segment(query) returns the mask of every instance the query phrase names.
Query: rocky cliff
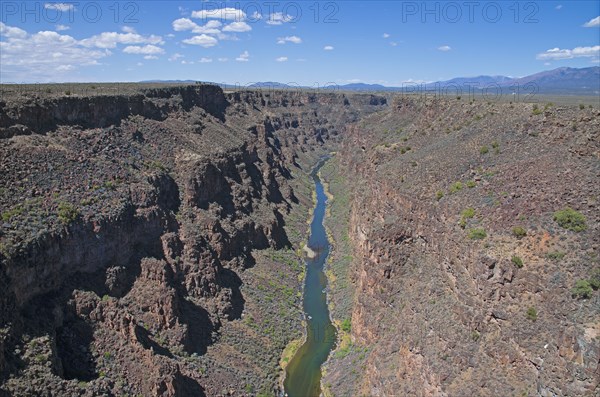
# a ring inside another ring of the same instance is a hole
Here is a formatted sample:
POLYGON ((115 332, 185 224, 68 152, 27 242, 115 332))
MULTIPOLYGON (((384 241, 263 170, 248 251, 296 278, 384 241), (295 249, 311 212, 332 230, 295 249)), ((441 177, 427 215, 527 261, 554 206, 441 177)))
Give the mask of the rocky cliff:
POLYGON ((11 395, 211 395, 273 393, 277 386, 277 366, 281 349, 300 332, 298 259, 289 250, 302 234, 295 229, 309 200, 299 186, 302 159, 325 149, 325 142, 336 142, 346 125, 386 105, 386 99, 368 95, 241 92, 225 94, 217 87, 208 85, 164 88, 141 88, 122 95, 13 97, 0 103, 1 210, 0 247, 0 356, 1 390, 11 395), (288 298, 273 304, 273 294, 283 294, 288 298))
MULTIPOLYGON (((337 159, 336 175, 358 175, 347 187, 351 204, 349 234, 354 257, 349 277, 355 298, 351 313, 351 342, 343 344, 328 362, 323 384, 328 395, 410 396, 598 396, 600 373, 600 278, 599 145, 600 115, 597 107, 564 107, 551 104, 491 103, 441 98, 398 98, 388 110, 369 117, 350 128, 337 159)), ((346 293, 334 281, 333 298, 346 293)), ((330 183, 342 183, 331 176, 330 183)))

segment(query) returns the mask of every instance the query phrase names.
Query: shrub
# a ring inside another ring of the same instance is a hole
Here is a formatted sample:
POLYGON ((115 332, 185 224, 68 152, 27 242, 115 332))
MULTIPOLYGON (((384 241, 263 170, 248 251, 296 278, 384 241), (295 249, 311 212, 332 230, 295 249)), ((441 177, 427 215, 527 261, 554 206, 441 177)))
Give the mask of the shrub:
POLYGON ((554 220, 562 227, 566 229, 571 231, 578 232, 583 231, 587 229, 586 220, 583 214, 579 213, 579 212, 567 207, 563 210, 557 211, 554 214, 554 220))
POLYGON ((469 231, 469 238, 473 240, 481 240, 486 238, 487 236, 487 234, 483 228, 474 228, 469 231))
POLYGON ((66 92, 65 90, 65 95, 68 96, 72 95, 71 94, 71 91, 67 90, 66 92))
POLYGON ((4 222, 6 222, 10 221, 12 217, 20 215, 24 212, 24 209, 22 205, 18 205, 13 208, 7 211, 2 213, 1 217, 4 222))
POLYGON ((452 194, 459 191, 463 189, 463 185, 462 182, 458 181, 451 185, 449 190, 450 194, 452 194))
POLYGON ((75 221, 79 216, 79 211, 72 205, 68 203, 60 203, 58 207, 58 218, 63 224, 67 225, 75 221))
POLYGON ((444 193, 441 191, 437 191, 436 194, 436 199, 439 201, 442 197, 443 199, 444 193))
POLYGON ((340 327, 343 331, 348 333, 349 332, 351 331, 351 320, 349 319, 344 319, 341 323, 340 327))
POLYGON ((473 330, 471 334, 471 339, 476 342, 480 339, 481 335, 480 334, 477 330, 473 330))
POLYGON ((580 280, 576 282, 575 286, 572 290, 572 294, 574 298, 575 297, 579 299, 587 299, 591 297, 593 293, 593 289, 588 280, 580 280))
POLYGON ((593 271, 589 281, 590 286, 595 290, 596 290, 600 289, 600 269, 597 269, 593 271))
POLYGON ((585 105, 583 104, 579 104, 579 109, 581 110, 585 109, 585 105))
POLYGON ((542 110, 538 108, 538 106, 539 105, 535 104, 532 111, 533 115, 537 115, 542 114, 542 110))
POLYGON ((468 188, 472 188, 476 187, 476 182, 474 181, 468 181, 466 184, 466 185, 468 188))
POLYGON ((522 227, 519 226, 515 227, 512 230, 513 235, 519 239, 520 239, 526 236, 527 234, 526 230, 522 227))
POLYGON ((489 152, 489 148, 486 146, 482 146, 480 150, 480 154, 485 155, 483 154, 487 154, 489 152))
POLYGON ((475 210, 472 208, 468 208, 464 210, 463 210, 461 214, 461 216, 465 219, 469 219, 474 217, 475 215, 475 210))
POLYGON ((518 256, 517 255, 513 255, 511 259, 511 262, 517 266, 518 268, 522 268, 523 267, 523 263, 522 259, 518 256))
POLYGON ((566 254, 565 252, 557 251, 552 251, 554 252, 550 252, 545 256, 549 259, 554 260, 560 260, 564 258, 566 254))
POLYGON ((536 321, 538 316, 537 310, 533 307, 529 307, 527 310, 526 314, 528 319, 532 321, 536 321))

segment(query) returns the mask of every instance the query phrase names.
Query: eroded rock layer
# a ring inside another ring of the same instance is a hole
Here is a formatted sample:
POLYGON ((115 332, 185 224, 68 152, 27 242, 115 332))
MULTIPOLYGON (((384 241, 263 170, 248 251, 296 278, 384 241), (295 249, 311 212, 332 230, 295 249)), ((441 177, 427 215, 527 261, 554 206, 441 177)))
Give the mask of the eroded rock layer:
MULTIPOLYGON (((331 357, 322 385, 330 395, 409 396, 598 396, 600 375, 600 275, 599 266, 600 232, 600 138, 600 114, 597 107, 559 106, 551 104, 495 103, 439 98, 397 98, 387 111, 370 116, 350 129, 338 156, 339 168, 332 174, 358 176, 347 185, 351 204, 349 234, 354 258, 349 277, 355 298, 351 314, 351 339, 331 357), (582 228, 575 215, 563 223, 558 212, 568 208, 578 212, 586 224, 582 228)), ((333 297, 345 293, 333 281, 333 297)))
POLYGON ((0 102, 0 205, 3 219, 0 230, 0 389, 11 395, 109 395, 182 396, 272 393, 277 389, 279 356, 287 341, 300 335, 299 283, 301 268, 289 249, 300 234, 286 218, 311 199, 295 189, 303 152, 323 152, 325 141, 336 142, 345 126, 386 105, 385 98, 366 95, 242 92, 226 94, 214 85, 143 89, 129 94, 43 98, 32 96, 0 102))

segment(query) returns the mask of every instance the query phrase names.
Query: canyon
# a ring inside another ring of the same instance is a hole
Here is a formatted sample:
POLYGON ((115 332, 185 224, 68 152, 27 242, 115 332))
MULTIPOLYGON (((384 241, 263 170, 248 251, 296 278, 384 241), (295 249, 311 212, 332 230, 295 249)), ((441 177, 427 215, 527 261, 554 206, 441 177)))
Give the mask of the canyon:
POLYGON ((314 203, 311 170, 322 156, 335 152, 319 172, 330 201, 325 222, 333 249, 326 265, 330 313, 338 331, 337 347, 323 367, 321 389, 324 396, 493 396, 497 395, 596 396, 600 374, 599 236, 600 112, 598 106, 496 102, 446 97, 359 93, 261 90, 225 91, 214 85, 159 86, 139 84, 117 95, 61 95, 30 92, 6 93, 0 102, 0 211, 0 395, 279 396, 290 347, 303 339, 302 287, 305 277, 303 258, 314 203), (560 221, 568 208, 571 223, 560 221))

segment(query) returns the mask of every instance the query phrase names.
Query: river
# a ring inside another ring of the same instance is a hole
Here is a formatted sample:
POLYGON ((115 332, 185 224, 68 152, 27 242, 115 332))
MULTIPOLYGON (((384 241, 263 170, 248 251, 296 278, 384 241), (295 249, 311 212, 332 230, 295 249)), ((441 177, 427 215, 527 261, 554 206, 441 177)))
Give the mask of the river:
POLYGON ((284 389, 289 397, 318 397, 320 393, 321 367, 336 344, 336 330, 331 322, 327 302, 327 281, 324 271, 324 266, 330 251, 330 246, 323 222, 325 217, 327 200, 323 185, 318 175, 319 170, 329 158, 322 158, 313 170, 311 176, 315 184, 317 201, 310 229, 308 247, 317 254, 312 258, 305 258, 306 270, 306 275, 303 298, 303 307, 306 317, 306 340, 291 360, 286 368, 286 377, 284 383, 284 389))

